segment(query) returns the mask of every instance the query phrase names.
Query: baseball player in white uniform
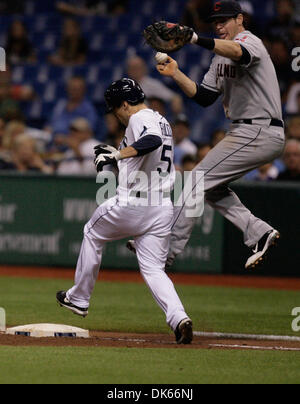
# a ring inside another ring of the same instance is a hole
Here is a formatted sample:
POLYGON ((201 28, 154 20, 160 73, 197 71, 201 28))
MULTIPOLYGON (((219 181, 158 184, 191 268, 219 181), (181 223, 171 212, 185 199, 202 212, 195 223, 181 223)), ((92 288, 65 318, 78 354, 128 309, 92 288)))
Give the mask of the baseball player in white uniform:
POLYGON ((75 284, 70 290, 58 292, 56 298, 60 305, 83 317, 87 316, 89 304, 101 263, 103 247, 108 242, 134 236, 137 256, 141 273, 154 298, 165 314, 167 323, 175 333, 177 344, 189 344, 193 337, 191 320, 186 313, 172 282, 165 272, 165 267, 168 251, 174 211, 170 195, 175 179, 175 171, 173 163, 173 141, 171 128, 166 119, 146 106, 144 102, 145 96, 139 84, 133 80, 125 78, 111 84, 105 93, 105 100, 108 108, 127 128, 119 150, 103 145, 97 146, 95 164, 99 172, 106 165, 116 163, 119 169, 119 185, 117 189, 117 195, 100 205, 84 229, 84 237, 76 269, 75 284), (157 182, 151 180, 154 172, 161 180, 157 182))
MULTIPOLYGON (((249 171, 277 158, 283 153, 285 138, 280 93, 276 72, 268 52, 260 39, 244 28, 242 10, 238 2, 232 1, 219 1, 215 5, 210 18, 220 39, 205 38, 193 33, 190 42, 199 45, 216 53, 209 70, 201 84, 197 84, 186 76, 178 67, 177 61, 169 57, 166 63, 157 64, 157 69, 162 75, 172 77, 185 94, 204 107, 211 105, 222 94, 226 116, 233 121, 226 137, 214 147, 195 169, 200 171, 204 174, 205 200, 243 232, 245 245, 253 250, 245 266, 248 269, 254 268, 264 260, 268 251, 280 237, 279 232, 266 223, 252 214, 241 202, 237 196, 228 186, 230 182, 241 177, 249 171)), ((187 217, 184 206, 175 209, 168 262, 170 266, 177 255, 182 252, 190 237, 195 219, 187 217)))

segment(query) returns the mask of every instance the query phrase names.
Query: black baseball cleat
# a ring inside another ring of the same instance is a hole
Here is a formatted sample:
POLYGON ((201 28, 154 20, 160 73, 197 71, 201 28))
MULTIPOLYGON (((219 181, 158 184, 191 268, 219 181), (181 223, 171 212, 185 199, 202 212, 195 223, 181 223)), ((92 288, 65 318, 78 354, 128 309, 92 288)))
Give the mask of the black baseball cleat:
POLYGON ((166 271, 167 270, 171 268, 174 262, 175 258, 168 256, 167 259, 165 267, 166 271))
POLYGON ((128 249, 129 250, 135 254, 136 254, 136 252, 135 241, 133 240, 129 240, 126 245, 126 246, 128 249))
POLYGON ((192 322, 190 318, 186 318, 182 320, 181 320, 177 327, 175 331, 175 336, 177 344, 189 344, 192 342, 193 338, 192 322))
POLYGON ((88 308, 81 308, 77 306, 76 306, 69 301, 66 296, 66 292, 64 291, 60 291, 56 294, 56 298, 59 305, 68 309, 73 312, 73 313, 83 317, 86 317, 88 314, 88 308))
POLYGON ((267 257, 267 255, 272 247, 276 246, 280 238, 280 233, 276 230, 271 230, 265 234, 259 241, 253 249, 253 255, 249 257, 245 266, 246 269, 254 269, 264 263, 267 257))

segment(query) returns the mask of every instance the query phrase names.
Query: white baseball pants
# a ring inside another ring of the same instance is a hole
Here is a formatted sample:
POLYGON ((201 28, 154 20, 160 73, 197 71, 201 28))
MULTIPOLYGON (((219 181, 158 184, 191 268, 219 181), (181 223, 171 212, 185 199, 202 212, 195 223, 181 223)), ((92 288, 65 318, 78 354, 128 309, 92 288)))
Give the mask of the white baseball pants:
POLYGON ((172 282, 165 272, 165 265, 168 252, 173 214, 173 207, 171 202, 166 206, 149 207, 135 206, 120 206, 116 196, 98 207, 91 219, 84 228, 84 235, 75 275, 75 285, 66 294, 71 303, 83 308, 89 307, 89 303, 94 286, 97 279, 102 258, 104 243, 134 236, 138 260, 141 273, 153 296, 157 303, 165 313, 167 324, 174 330, 182 319, 188 317, 172 282))

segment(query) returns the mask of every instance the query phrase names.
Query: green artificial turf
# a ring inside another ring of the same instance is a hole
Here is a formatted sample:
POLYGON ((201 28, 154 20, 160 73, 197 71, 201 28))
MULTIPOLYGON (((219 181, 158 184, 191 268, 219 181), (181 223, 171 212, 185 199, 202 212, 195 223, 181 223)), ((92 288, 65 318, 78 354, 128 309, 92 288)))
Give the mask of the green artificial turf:
MULTIPOLYGON (((170 332, 165 322, 164 315, 153 299, 145 284, 125 283, 97 282, 92 298, 89 317, 83 319, 59 307, 56 303, 55 295, 58 290, 67 289, 72 286, 72 281, 45 279, 33 279, 0 277, 0 306, 6 310, 7 318, 7 324, 11 326, 44 322, 68 324, 95 330, 146 333, 166 333, 170 332)), ((300 306, 299 292, 287 291, 218 287, 178 286, 175 286, 182 300, 187 312, 193 320, 195 330, 225 332, 300 336, 291 329, 292 318, 291 313, 293 308, 300 306)))
MULTIPOLYGON (((164 349, 110 348, 94 347, 22 347, 0 346, 0 383, 139 383, 188 383, 300 383, 300 352, 228 350, 164 349)), ((72 287, 72 281, 45 279, 31 279, 0 277, 0 307, 6 308, 7 324, 11 326, 33 323, 56 323, 72 325, 94 330, 146 333, 171 333, 165 322, 164 315, 156 305, 145 284, 98 282, 91 301, 90 314, 86 319, 82 319, 59 307, 55 300, 56 291, 72 287)), ((291 313, 293 308, 299 306, 299 293, 291 291, 213 287, 185 286, 179 285, 177 290, 198 331, 210 331, 300 336, 291 329, 292 318, 291 313)))
POLYGON ((0 347, 0 384, 8 383, 19 384, 55 383, 114 384, 142 384, 147 383, 160 384, 255 383, 299 383, 300 361, 300 352, 264 352, 204 350, 173 350, 171 355, 169 349, 104 348, 38 347, 0 347))

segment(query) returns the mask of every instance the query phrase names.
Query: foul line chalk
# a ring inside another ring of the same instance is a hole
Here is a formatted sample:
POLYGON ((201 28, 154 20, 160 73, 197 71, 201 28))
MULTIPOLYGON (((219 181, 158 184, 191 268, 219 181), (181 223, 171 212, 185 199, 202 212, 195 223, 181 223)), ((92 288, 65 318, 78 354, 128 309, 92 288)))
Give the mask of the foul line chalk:
POLYGON ((194 334, 196 336, 210 338, 214 338, 235 339, 244 339, 255 340, 276 341, 283 341, 296 342, 300 342, 300 337, 286 336, 263 335, 243 334, 223 333, 207 332, 203 332, 195 331, 194 334))
POLYGON ((270 350, 289 351, 300 351, 300 348, 294 348, 280 347, 276 347, 254 346, 240 345, 220 344, 209 344, 210 347, 228 348, 232 349, 233 348, 245 349, 256 350, 270 350))

